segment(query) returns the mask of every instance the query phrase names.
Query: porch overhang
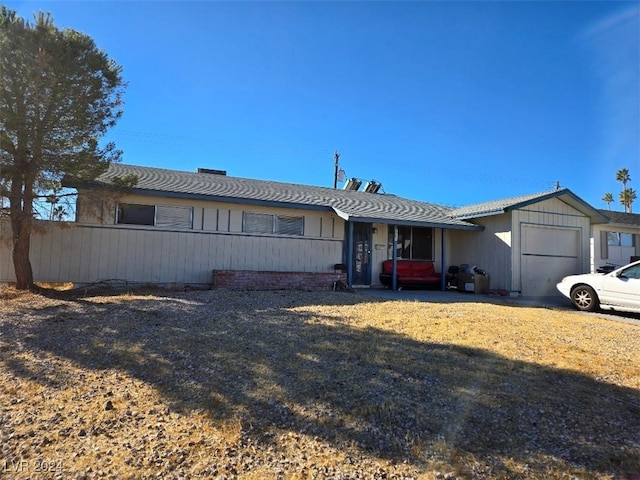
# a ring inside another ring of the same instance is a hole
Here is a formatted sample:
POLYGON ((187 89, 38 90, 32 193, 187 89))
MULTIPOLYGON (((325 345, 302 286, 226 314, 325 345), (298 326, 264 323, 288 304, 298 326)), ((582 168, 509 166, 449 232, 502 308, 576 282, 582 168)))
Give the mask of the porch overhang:
POLYGON ((333 207, 333 211, 341 218, 349 222, 372 223, 402 226, 426 227, 457 230, 484 231, 484 226, 468 223, 461 221, 455 221, 451 222, 438 219, 412 220, 396 218, 390 218, 371 216, 355 215, 351 215, 337 208, 333 207))

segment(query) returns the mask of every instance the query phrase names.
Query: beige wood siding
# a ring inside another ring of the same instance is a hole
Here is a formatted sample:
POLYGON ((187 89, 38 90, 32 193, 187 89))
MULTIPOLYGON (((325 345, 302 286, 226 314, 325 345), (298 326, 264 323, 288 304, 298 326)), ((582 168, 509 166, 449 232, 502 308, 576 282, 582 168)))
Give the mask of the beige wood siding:
POLYGON ((447 230, 446 235, 448 247, 447 251, 448 265, 454 265, 468 264, 471 266, 475 265, 485 270, 490 278, 490 289, 511 290, 511 259, 512 255, 511 230, 511 215, 507 213, 494 216, 475 219, 473 223, 483 226, 485 230, 479 231, 447 230))
MULTIPOLYGON (((64 227, 57 223, 39 222, 41 231, 32 235, 31 261, 36 282, 71 282, 83 284, 107 280, 114 280, 143 283, 170 283, 174 282, 210 284, 212 269, 236 269, 315 272, 332 272, 335 264, 342 261, 342 239, 335 239, 237 234, 214 232, 167 230, 130 226, 73 225, 64 227)), ((9 239, 9 225, 1 221, 3 240, 0 244, 0 281, 15 281, 9 239)))

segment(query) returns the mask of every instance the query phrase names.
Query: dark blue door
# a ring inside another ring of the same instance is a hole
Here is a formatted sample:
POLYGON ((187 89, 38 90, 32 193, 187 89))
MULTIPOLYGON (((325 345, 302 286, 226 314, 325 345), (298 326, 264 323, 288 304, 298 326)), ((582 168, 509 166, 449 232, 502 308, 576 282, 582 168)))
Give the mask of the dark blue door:
POLYGON ((371 224, 361 223, 353 223, 353 245, 352 260, 353 258, 352 272, 353 276, 352 281, 352 285, 371 285, 371 245, 372 233, 371 224))

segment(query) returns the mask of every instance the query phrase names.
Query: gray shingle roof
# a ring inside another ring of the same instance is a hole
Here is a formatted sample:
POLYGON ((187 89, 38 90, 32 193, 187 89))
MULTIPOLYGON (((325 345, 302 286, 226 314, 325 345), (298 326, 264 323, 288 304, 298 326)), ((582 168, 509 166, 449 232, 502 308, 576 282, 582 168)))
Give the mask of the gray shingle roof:
POLYGON ((551 191, 519 196, 476 204, 454 209, 450 214, 456 218, 474 218, 503 213, 527 204, 544 200, 552 194, 556 194, 557 190, 551 191))
POLYGON ((590 217, 592 223, 607 223, 607 218, 596 209, 574 194, 570 190, 566 189, 555 190, 497 200, 453 209, 451 212, 452 217, 462 220, 467 219, 477 218, 499 214, 520 208, 552 198, 558 198, 590 217))
MULTIPOLYGON (((186 198, 298 208, 332 210, 342 217, 349 220, 404 225, 417 225, 476 230, 477 226, 451 216, 451 208, 430 203, 421 202, 392 195, 340 190, 331 188, 250 179, 203 173, 197 173, 121 164, 112 164, 107 172, 96 179, 97 184, 110 184, 113 178, 129 174, 136 174, 139 180, 133 191, 139 194, 186 198)), ((71 184, 67 186, 79 186, 71 184)))
POLYGON ((626 213, 599 209, 598 211, 605 216, 609 218, 611 223, 632 226, 640 228, 640 214, 626 213))

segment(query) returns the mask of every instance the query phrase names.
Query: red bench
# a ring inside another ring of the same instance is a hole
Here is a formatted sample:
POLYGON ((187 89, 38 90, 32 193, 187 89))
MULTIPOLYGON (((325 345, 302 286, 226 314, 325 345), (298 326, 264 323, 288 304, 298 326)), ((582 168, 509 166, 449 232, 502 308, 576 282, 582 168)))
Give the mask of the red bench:
MULTIPOLYGON (((441 284, 441 274, 436 272, 433 261, 399 259, 397 262, 397 287, 439 287, 441 284)), ((389 287, 392 283, 393 260, 385 260, 382 264, 382 271, 379 277, 382 284, 389 287)))

